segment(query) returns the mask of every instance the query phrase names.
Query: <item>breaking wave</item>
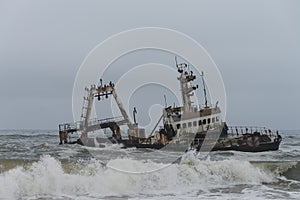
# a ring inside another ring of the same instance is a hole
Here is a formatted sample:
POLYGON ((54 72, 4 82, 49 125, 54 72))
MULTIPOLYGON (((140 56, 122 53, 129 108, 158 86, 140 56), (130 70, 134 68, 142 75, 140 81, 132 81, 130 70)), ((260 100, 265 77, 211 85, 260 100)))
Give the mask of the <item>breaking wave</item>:
POLYGON ((208 160, 202 161, 190 156, 188 156, 179 163, 169 165, 147 161, 129 159, 116 159, 109 161, 106 165, 95 159, 87 161, 70 162, 60 161, 50 156, 42 156, 38 162, 34 162, 24 166, 18 166, 0 174, 0 199, 37 198, 43 198, 54 197, 65 198, 80 197, 99 198, 141 196, 149 194, 150 196, 157 195, 161 196, 170 194, 174 195, 197 194, 199 190, 204 191, 214 187, 227 187, 242 184, 258 185, 264 183, 269 183, 276 182, 281 170, 287 170, 289 167, 285 169, 276 170, 265 167, 256 166, 247 161, 230 160, 218 161, 212 161, 208 160), (165 167, 160 170, 150 173, 136 174, 128 173, 124 173, 114 170, 113 167, 121 167, 125 170, 135 171, 146 170, 149 168, 153 169, 153 166, 158 168, 165 167))

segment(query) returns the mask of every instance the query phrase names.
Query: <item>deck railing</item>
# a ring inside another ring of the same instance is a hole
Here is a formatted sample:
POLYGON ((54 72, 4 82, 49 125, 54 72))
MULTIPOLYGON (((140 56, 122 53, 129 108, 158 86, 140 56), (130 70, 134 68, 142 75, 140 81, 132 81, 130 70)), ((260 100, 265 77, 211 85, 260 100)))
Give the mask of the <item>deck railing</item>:
POLYGON ((248 134, 246 133, 251 134, 255 132, 259 132, 261 134, 265 134, 271 136, 273 136, 279 132, 270 129, 266 127, 250 126, 228 126, 228 134, 231 135, 237 135, 248 134))
MULTIPOLYGON (((114 117, 103 119, 100 120, 96 118, 89 121, 88 123, 88 127, 94 126, 106 123, 112 122, 116 122, 118 125, 119 123, 121 124, 125 123, 125 121, 123 117, 121 116, 117 117, 114 117)), ((79 122, 70 123, 60 124, 59 127, 59 131, 62 132, 70 132, 81 131, 83 128, 83 122, 81 121, 77 121, 79 122)))

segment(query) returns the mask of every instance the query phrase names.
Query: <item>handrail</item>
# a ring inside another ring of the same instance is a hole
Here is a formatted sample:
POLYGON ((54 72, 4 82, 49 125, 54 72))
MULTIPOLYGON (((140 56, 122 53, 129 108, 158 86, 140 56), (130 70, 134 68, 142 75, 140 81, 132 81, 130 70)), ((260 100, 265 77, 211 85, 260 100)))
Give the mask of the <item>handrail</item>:
MULTIPOLYGON (((125 119, 121 116, 117 116, 119 117, 113 117, 102 119, 98 120, 100 119, 95 118, 91 120, 88 122, 88 126, 92 126, 97 125, 104 123, 113 122, 117 122, 117 123, 122 121, 125 119)), ((76 121, 78 122, 69 123, 59 124, 59 131, 63 131, 76 130, 82 130, 83 121, 76 121)))
POLYGON ((234 135, 245 134, 251 134, 255 132, 260 132, 262 134, 274 135, 275 131, 270 129, 266 127, 252 126, 228 126, 228 134, 234 135))

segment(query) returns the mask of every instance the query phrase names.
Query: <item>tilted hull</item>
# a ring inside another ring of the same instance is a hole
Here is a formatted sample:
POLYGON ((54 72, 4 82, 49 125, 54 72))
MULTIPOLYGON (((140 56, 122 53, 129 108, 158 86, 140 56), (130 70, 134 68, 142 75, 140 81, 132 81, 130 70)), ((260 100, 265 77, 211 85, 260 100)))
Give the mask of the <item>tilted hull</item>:
POLYGON ((272 141, 274 142, 263 143, 258 146, 254 147, 256 146, 243 145, 239 146, 219 147, 215 147, 211 150, 216 151, 233 151, 250 152, 258 152, 271 151, 275 151, 279 149, 279 144, 280 146, 281 141, 272 141))

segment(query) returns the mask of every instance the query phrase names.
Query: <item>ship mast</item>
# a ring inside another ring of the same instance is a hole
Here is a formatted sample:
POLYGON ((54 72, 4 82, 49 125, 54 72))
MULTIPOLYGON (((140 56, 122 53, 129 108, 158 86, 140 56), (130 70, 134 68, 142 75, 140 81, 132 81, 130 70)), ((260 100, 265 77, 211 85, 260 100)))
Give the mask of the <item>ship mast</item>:
POLYGON ((201 78, 202 76, 203 88, 205 89, 203 89, 205 101, 205 108, 208 108, 208 103, 207 98, 206 87, 204 77, 204 73, 202 70, 201 78))
POLYGON ((195 95, 194 94, 193 91, 197 89, 197 86, 193 86, 190 84, 188 83, 196 79, 196 76, 192 74, 194 73, 192 71, 188 72, 187 71, 186 69, 188 65, 186 63, 182 63, 178 64, 177 62, 177 58, 175 57, 176 64, 178 71, 180 74, 180 76, 178 78, 179 82, 180 80, 181 94, 182 92, 183 110, 185 112, 192 112, 192 105, 191 96, 195 95))

